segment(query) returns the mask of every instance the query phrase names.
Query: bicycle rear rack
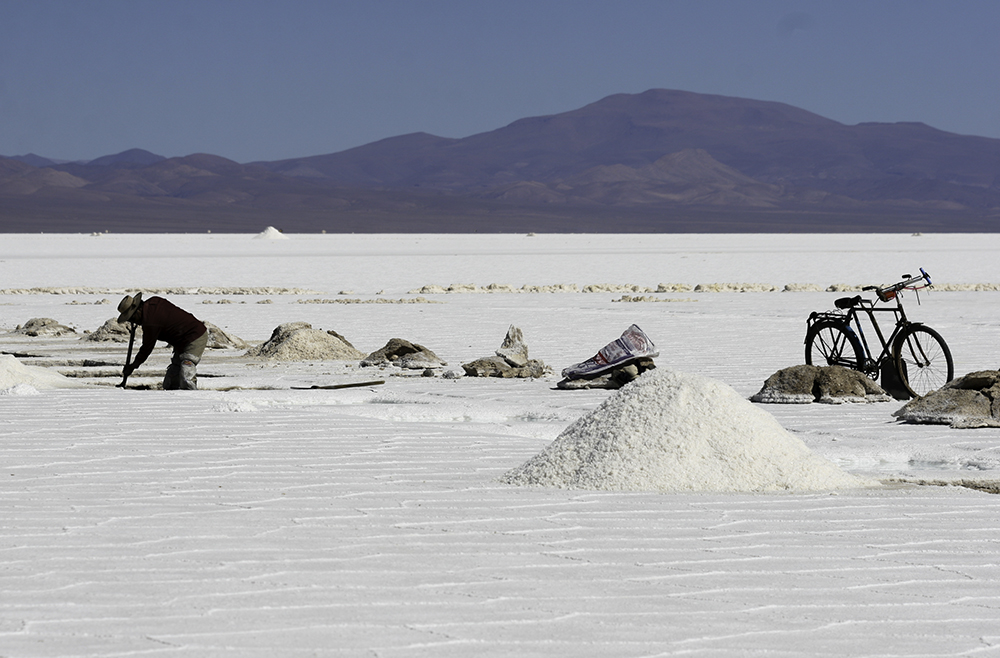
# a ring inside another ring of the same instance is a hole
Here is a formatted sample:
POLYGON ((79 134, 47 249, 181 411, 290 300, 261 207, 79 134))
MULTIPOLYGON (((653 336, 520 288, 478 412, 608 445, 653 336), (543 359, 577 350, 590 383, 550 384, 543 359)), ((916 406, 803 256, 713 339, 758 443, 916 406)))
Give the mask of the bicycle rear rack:
POLYGON ((825 311, 821 312, 817 311, 813 311, 809 316, 807 320, 807 327, 810 327, 817 322, 822 321, 831 321, 843 323, 846 323, 846 313, 834 311, 825 311))

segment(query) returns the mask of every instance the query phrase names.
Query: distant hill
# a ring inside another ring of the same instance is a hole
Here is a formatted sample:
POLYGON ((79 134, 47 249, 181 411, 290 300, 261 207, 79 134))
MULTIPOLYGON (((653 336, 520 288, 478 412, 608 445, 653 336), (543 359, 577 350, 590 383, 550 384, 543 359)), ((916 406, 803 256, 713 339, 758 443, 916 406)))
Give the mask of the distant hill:
POLYGON ((90 166, 115 166, 120 167, 124 166, 129 167, 146 166, 158 163, 166 159, 164 156, 157 155, 141 149, 135 148, 117 154, 100 157, 87 163, 90 166))
POLYGON ((36 167, 43 167, 56 164, 59 164, 59 161, 54 160, 37 155, 33 153, 28 153, 28 154, 16 156, 11 156, 11 159, 36 167))
POLYGON ((1000 231, 1000 140, 951 134, 917 123, 845 125, 786 104, 668 90, 652 90, 639 94, 617 94, 567 113, 522 119, 499 129, 456 140, 420 133, 394 137, 334 154, 245 164, 203 154, 168 159, 137 149, 85 163, 33 165, 0 157, 0 231, 257 231, 270 224, 289 232, 515 232, 524 231, 577 232, 1000 231))

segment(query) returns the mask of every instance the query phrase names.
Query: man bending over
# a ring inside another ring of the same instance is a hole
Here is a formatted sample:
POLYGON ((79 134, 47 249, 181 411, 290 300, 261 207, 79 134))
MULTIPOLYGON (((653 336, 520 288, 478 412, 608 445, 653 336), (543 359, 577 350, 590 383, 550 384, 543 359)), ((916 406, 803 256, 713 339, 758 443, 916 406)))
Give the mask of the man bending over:
POLYGON ((163 389, 168 390, 180 389, 197 390, 196 368, 207 345, 208 333, 205 324, 189 313, 157 295, 143 301, 141 292, 133 296, 125 296, 118 306, 118 323, 130 322, 141 326, 143 334, 141 347, 132 363, 125 365, 122 375, 126 378, 149 357, 158 339, 173 346, 173 355, 163 381, 163 389))

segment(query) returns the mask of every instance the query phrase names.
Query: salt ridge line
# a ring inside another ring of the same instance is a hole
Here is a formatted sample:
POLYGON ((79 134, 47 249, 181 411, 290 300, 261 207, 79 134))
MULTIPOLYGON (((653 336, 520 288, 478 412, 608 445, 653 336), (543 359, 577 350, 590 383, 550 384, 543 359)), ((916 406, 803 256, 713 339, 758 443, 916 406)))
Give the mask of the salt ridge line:
MULTIPOLYGON (((695 284, 675 283, 661 283, 654 287, 635 284, 588 284, 581 286, 577 284, 525 285, 518 287, 508 284, 490 284, 483 286, 472 284, 451 284, 447 286, 430 284, 406 292, 412 295, 441 294, 527 294, 550 293, 633 293, 726 292, 860 292, 867 284, 834 283, 825 287, 810 283, 788 283, 783 286, 763 283, 716 282, 695 284)), ((298 288, 268 287, 147 287, 125 288, 75 287, 0 288, 0 295, 41 295, 127 294, 138 289, 150 294, 187 295, 282 295, 323 294, 322 291, 298 288)), ((940 292, 1000 292, 1000 283, 943 283, 933 285, 932 290, 940 292)))
POLYGON ((413 298, 401 298, 397 299, 383 298, 378 297, 373 299, 347 298, 322 298, 300 299, 295 302, 301 304, 440 304, 445 302, 429 300, 421 296, 413 298))
MULTIPOLYGON (((817 284, 803 283, 790 283, 783 286, 761 283, 734 283, 721 282, 696 284, 673 283, 669 284, 661 283, 655 287, 643 286, 636 284, 588 284, 581 287, 576 284, 526 285, 518 288, 509 284, 490 284, 481 287, 474 284, 452 284, 445 286, 430 284, 407 292, 414 295, 437 294, 497 294, 572 293, 644 293, 713 292, 858 292, 868 285, 838 283, 823 287, 817 284)), ((959 284, 933 284, 933 291, 1000 291, 1000 283, 979 283, 959 284)))
POLYGON ((31 288, 16 288, 0 289, 0 295, 35 295, 42 294, 65 295, 100 294, 128 294, 136 290, 140 290, 147 294, 196 295, 228 294, 235 295, 284 295, 307 294, 322 294, 322 291, 300 288, 266 287, 144 287, 122 288, 84 287, 35 287, 31 288))

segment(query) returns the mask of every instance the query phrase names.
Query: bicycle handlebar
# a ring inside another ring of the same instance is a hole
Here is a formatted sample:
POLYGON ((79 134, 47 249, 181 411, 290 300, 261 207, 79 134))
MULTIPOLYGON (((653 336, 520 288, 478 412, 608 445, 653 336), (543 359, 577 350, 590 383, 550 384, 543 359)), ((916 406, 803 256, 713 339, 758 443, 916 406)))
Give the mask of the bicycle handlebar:
POLYGON ((920 269, 921 275, 913 277, 909 275, 904 275, 904 280, 892 285, 883 287, 873 286, 864 287, 863 290, 875 290, 880 300, 887 301, 894 298, 899 291, 905 289, 911 289, 918 290, 932 285, 930 275, 921 267, 920 269), (924 281, 924 285, 919 286, 914 285, 924 281))

